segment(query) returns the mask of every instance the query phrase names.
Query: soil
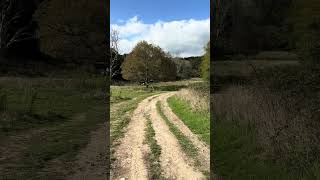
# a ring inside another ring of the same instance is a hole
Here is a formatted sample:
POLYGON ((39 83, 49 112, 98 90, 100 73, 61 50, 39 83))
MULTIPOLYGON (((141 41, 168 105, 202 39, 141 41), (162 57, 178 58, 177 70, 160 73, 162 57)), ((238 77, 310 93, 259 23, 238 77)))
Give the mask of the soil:
POLYGON ((148 179, 148 171, 144 156, 150 151, 148 145, 144 143, 145 136, 146 117, 149 116, 155 131, 155 138, 158 144, 161 148, 160 163, 163 177, 166 179, 190 179, 194 180, 201 179, 205 179, 205 177, 202 173, 199 168, 193 166, 194 164, 192 159, 188 158, 181 148, 177 139, 170 131, 168 126, 158 113, 156 108, 156 104, 158 101, 162 101, 165 113, 169 120, 173 122, 194 144, 199 149, 200 159, 204 162, 201 168, 209 171, 209 164, 210 160, 208 147, 195 135, 188 129, 178 117, 173 114, 166 102, 167 98, 175 94, 177 92, 171 92, 167 93, 164 93, 146 98, 140 103, 133 113, 131 120, 126 130, 125 136, 121 141, 119 146, 115 150, 115 155, 116 159, 113 163, 113 167, 111 173, 111 179, 133 179, 148 179))

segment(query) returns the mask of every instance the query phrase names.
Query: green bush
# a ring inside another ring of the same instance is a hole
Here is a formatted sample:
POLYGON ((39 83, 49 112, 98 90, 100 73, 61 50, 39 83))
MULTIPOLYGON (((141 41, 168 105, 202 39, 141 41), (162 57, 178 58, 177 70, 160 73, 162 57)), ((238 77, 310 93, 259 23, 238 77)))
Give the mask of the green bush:
POLYGON ((205 80, 209 80, 210 78, 210 41, 209 41, 206 46, 205 49, 206 52, 202 60, 202 63, 200 69, 201 67, 201 74, 203 79, 205 80))

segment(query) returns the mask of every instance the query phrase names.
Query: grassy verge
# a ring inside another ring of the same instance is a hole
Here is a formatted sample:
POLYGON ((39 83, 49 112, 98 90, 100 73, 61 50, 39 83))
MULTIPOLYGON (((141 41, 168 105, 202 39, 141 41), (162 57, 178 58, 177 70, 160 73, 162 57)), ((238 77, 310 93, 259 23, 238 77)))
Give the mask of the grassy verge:
POLYGON ((149 178, 152 179, 162 179, 161 175, 160 156, 161 152, 161 148, 157 143, 156 139, 155 138, 155 132, 152 126, 152 122, 151 121, 150 116, 147 116, 147 125, 145 129, 145 144, 146 142, 149 146, 151 151, 146 157, 147 162, 148 164, 149 178))
MULTIPOLYGON (((170 121, 165 115, 162 109, 160 101, 159 100, 156 104, 157 110, 160 115, 164 121, 165 121, 169 128, 171 132, 175 135, 179 142, 181 146, 183 151, 190 157, 193 159, 197 159, 196 158, 198 154, 198 153, 196 148, 189 139, 185 136, 183 134, 174 124, 170 122, 170 121)), ((198 163, 197 161, 196 164, 198 163)))
POLYGON ((144 95, 145 94, 150 93, 142 87, 136 86, 112 86, 111 89, 111 96, 110 103, 113 104, 125 101, 128 101, 140 96, 144 95))
POLYGON ((187 125, 190 130, 194 133, 198 135, 201 139, 209 145, 210 145, 210 116, 209 112, 205 111, 204 112, 196 111, 195 111, 187 101, 180 99, 176 96, 173 96, 167 99, 168 103, 173 112, 183 121, 185 125, 187 125))

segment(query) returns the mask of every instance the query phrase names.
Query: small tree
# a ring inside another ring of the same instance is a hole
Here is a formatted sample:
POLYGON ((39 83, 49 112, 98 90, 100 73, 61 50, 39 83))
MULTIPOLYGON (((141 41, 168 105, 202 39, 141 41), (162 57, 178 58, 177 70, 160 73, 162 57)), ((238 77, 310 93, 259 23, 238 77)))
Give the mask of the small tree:
POLYGON ((209 41, 206 46, 205 49, 205 54, 202 60, 202 63, 200 69, 201 67, 201 74, 203 79, 208 80, 210 79, 210 41, 209 41))
POLYGON ((121 67, 122 69, 123 78, 129 80, 142 81, 147 82, 151 80, 172 80, 176 79, 176 68, 174 63, 171 59, 171 56, 163 51, 160 47, 150 44, 145 41, 142 41, 137 44, 129 55, 125 59, 121 67))
POLYGON ((110 43, 110 49, 111 53, 110 62, 110 75, 111 79, 114 79, 121 74, 121 70, 120 65, 121 67, 121 61, 118 54, 119 50, 118 45, 119 47, 119 33, 117 30, 113 29, 111 30, 110 43))

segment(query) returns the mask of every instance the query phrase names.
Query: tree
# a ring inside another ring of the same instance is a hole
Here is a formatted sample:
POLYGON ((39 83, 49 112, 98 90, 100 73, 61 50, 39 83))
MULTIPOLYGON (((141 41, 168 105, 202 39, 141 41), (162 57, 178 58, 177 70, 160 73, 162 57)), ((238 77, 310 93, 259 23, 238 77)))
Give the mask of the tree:
POLYGON ((39 7, 34 17, 39 23, 40 29, 39 33, 40 37, 40 45, 41 51, 57 59, 63 59, 81 64, 90 64, 96 62, 106 62, 106 50, 109 44, 107 42, 107 38, 106 14, 100 9, 105 8, 106 3, 104 1, 96 0, 52 0, 39 7))
POLYGON ((38 28, 37 22, 33 20, 33 16, 35 12, 38 7, 44 0, 31 0, 27 1, 23 0, 1 0, 0 3, 0 47, 3 56, 17 55, 24 56, 30 54, 37 53, 39 49, 38 46, 38 38, 36 32, 38 28))
POLYGON ((186 79, 191 78, 193 74, 192 69, 193 71, 192 66, 192 65, 190 61, 191 60, 185 60, 182 58, 174 58, 173 60, 176 66, 177 74, 177 78, 180 79, 186 79))
POLYGON ((214 55, 215 59, 223 57, 226 55, 242 54, 247 55, 260 51, 271 50, 286 50, 289 48, 290 32, 289 24, 287 22, 287 14, 293 0, 213 0, 212 5, 214 9, 213 12, 213 34, 212 38, 214 51, 214 55))
POLYGON ((121 77, 121 63, 122 63, 120 54, 118 53, 119 51, 118 44, 119 46, 119 33, 117 30, 113 29, 111 30, 110 39, 110 49, 111 53, 110 64, 110 75, 111 79, 116 79, 121 77))
POLYGON ((122 68, 122 72, 124 79, 131 80, 139 81, 143 81, 147 82, 151 80, 176 80, 176 68, 174 63, 171 59, 171 56, 163 51, 160 47, 150 44, 145 41, 141 41, 134 47, 132 51, 125 59, 121 67, 122 68))
POLYGON ((230 26, 230 16, 232 1, 224 0, 212 0, 212 3, 211 3, 213 11, 210 12, 215 14, 212 15, 213 19, 213 38, 214 52, 215 52, 214 56, 217 57, 223 56, 226 50, 227 44, 229 44, 227 38, 224 38, 227 36, 228 32, 224 31, 230 26))
POLYGON ((205 49, 205 54, 202 60, 201 67, 201 71, 202 77, 204 80, 208 80, 209 82, 210 78, 210 41, 209 41, 206 46, 205 49))

